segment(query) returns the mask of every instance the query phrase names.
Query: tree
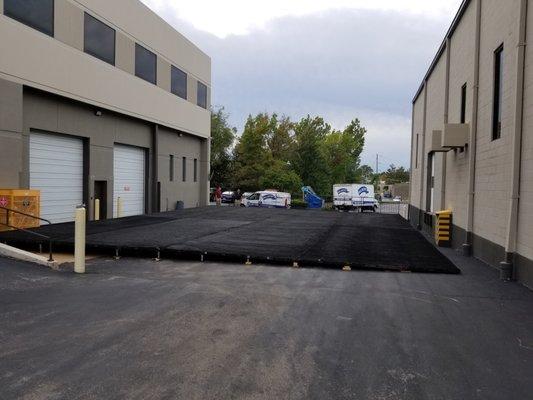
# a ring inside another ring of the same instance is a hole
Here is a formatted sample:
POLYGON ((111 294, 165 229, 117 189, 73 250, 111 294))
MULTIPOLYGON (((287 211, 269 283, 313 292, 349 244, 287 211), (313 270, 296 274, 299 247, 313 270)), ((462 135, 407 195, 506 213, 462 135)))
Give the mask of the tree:
POLYGON ((271 165, 265 170, 263 175, 260 179, 260 184, 263 189, 275 189, 281 191, 288 192, 294 195, 300 193, 302 185, 301 180, 297 173, 290 168, 290 165, 280 160, 273 160, 271 165))
POLYGON ((282 117, 279 121, 276 114, 272 115, 272 129, 267 140, 267 145, 274 160, 289 161, 294 150, 294 139, 293 124, 288 117, 282 117))
POLYGON ((361 183, 370 184, 374 183, 375 177, 375 175, 373 169, 368 165, 363 165, 358 168, 357 173, 357 181, 361 183))
POLYGON ((211 118, 211 173, 210 180, 215 184, 226 186, 230 184, 232 172, 232 158, 230 150, 235 140, 236 128, 230 126, 228 121, 229 115, 224 112, 224 108, 212 109, 211 118))
POLYGON ((403 167, 397 167, 393 164, 391 164, 387 171, 382 174, 382 179, 388 184, 395 184, 400 183, 409 182, 410 178, 410 172, 403 167))
POLYGON ((311 118, 309 115, 294 125, 295 144, 291 164, 294 170, 300 177, 304 185, 312 186, 318 194, 323 194, 329 193, 329 171, 323 144, 326 137, 331 131, 330 125, 324 122, 323 118, 317 117, 311 118))
POLYGON ((261 186, 260 180, 272 159, 272 154, 268 151, 267 142, 268 138, 271 137, 276 125, 276 120, 275 116, 271 117, 265 113, 261 113, 254 117, 250 115, 247 120, 244 130, 235 148, 234 155, 235 163, 234 186, 239 188, 244 191, 252 190, 258 190, 261 186))

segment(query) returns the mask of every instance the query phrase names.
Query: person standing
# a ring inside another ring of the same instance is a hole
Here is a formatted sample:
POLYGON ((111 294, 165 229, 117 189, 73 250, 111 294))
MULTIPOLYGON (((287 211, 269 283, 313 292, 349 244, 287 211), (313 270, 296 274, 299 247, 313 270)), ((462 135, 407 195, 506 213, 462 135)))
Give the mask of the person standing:
POLYGON ((221 205, 222 190, 220 186, 221 185, 217 185, 215 193, 215 197, 216 205, 219 206, 221 205))
POLYGON ((241 192, 238 188, 235 194, 235 206, 240 206, 242 197, 242 193, 241 192))

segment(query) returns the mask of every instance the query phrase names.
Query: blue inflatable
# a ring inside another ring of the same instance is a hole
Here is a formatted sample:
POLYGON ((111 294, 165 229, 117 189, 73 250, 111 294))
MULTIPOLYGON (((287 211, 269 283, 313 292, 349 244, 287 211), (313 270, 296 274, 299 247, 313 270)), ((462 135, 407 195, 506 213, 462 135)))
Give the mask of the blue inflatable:
POLYGON ((324 199, 323 199, 316 194, 312 188, 308 186, 303 186, 302 190, 304 197, 305 202, 307 203, 307 207, 310 209, 319 209, 323 208, 324 204, 324 199))

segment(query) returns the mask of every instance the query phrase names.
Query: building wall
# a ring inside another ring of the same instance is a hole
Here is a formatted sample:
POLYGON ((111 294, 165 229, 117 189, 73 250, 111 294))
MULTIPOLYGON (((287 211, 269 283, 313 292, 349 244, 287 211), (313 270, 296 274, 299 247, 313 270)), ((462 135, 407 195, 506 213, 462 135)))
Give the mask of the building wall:
MULTIPOLYGON (((531 287, 533 287, 533 269, 527 267, 527 263, 525 259, 533 260, 533 48, 530 44, 526 49, 524 106, 524 128, 522 142, 522 156, 518 229, 517 252, 522 256, 519 260, 518 277, 521 281, 532 282, 531 287)), ((533 11, 529 10, 527 22, 528 27, 533 27, 533 11)), ((533 30, 529 28, 527 34, 527 43, 533 43, 533 30)))
MULTIPOLYGON (((433 130, 443 130, 444 126, 445 100, 446 70, 446 56, 444 53, 438 61, 432 74, 427 81, 427 98, 426 131, 426 136, 424 156, 426 159, 431 149, 431 138, 433 130)), ((443 188, 441 176, 443 165, 443 155, 439 153, 433 156, 435 160, 434 167, 433 211, 438 211, 442 209, 441 198, 441 192, 443 188)), ((427 178, 429 169, 426 161, 425 169, 424 190, 423 197, 424 211, 431 211, 427 200, 431 195, 428 191, 427 178)))
MULTIPOLYGON (((459 123, 461 115, 461 93, 463 85, 467 83, 466 114, 466 122, 471 126, 473 95, 474 69, 475 35, 475 7, 470 6, 466 11, 461 23, 457 28, 450 42, 450 76, 449 89, 448 118, 450 123, 459 123)), ((468 159, 470 150, 468 146, 464 151, 457 150, 445 153, 447 170, 446 171, 446 199, 444 208, 453 210, 454 225, 466 230, 467 221, 468 159)))
POLYGON ((477 235, 502 246, 505 246, 507 224, 509 213, 509 202, 511 183, 511 136, 514 131, 517 50, 518 36, 518 24, 519 0, 511 0, 504 2, 497 0, 483 0, 481 14, 480 82, 479 87, 479 103, 475 185, 474 224, 474 231, 477 235), (494 51, 504 43, 502 131, 502 138, 492 141, 492 129, 494 66, 494 51))
POLYGON ((421 161, 423 152, 422 148, 424 129, 424 94, 421 94, 416 100, 413 106, 413 136, 412 141, 413 145, 411 151, 411 166, 410 189, 410 203, 415 207, 420 207, 420 189, 422 169, 421 161), (418 141, 418 147, 417 144, 417 139, 418 141))
MULTIPOLYGON (((506 259, 506 247, 508 238, 512 181, 513 137, 516 131, 515 122, 517 110, 517 78, 520 0, 481 0, 480 41, 479 96, 475 161, 475 189, 473 213, 472 245, 473 255, 492 265, 497 266, 506 259), (504 44, 502 119, 502 138, 492 140, 492 129, 494 81, 494 52, 504 44)), ((442 79, 442 64, 448 50, 450 55, 448 118, 450 123, 460 123, 461 87, 467 83, 466 122, 472 127, 474 80, 476 20, 476 8, 479 0, 465 1, 447 36, 449 45, 445 41, 424 80, 427 86, 427 136, 440 122, 438 113, 446 86, 442 79)), ((517 246, 514 258, 516 277, 526 285, 533 287, 533 191, 533 87, 533 50, 530 44, 533 40, 533 11, 529 3, 527 31, 523 130, 521 143, 520 190, 518 224, 510 229, 517 229, 517 246)), ((457 247, 466 241, 469 161, 472 143, 463 150, 454 150, 446 153, 446 180, 445 203, 441 207, 453 210, 454 235, 461 238, 452 242, 457 247)), ((420 182, 420 172, 414 169, 412 175, 411 223, 418 225, 418 219, 412 215, 419 213, 420 200, 417 196, 419 190, 415 188, 420 182)), ((413 101, 413 135, 418 132, 421 122, 420 110, 424 99, 424 83, 413 101)), ((413 153, 416 142, 413 137, 413 153)))
POLYGON ((1 14, 0 19, 0 37, 11 37, 17 40, 0 40, 0 78, 43 90, 110 110, 173 128, 201 137, 209 137, 210 127, 210 112, 196 105, 196 85, 199 80, 210 88, 211 64, 207 56, 150 10, 138 0, 55 0, 54 38, 1 14), (116 30, 116 66, 108 64, 82 51, 84 12, 89 13, 116 30), (136 42, 157 54, 160 73, 165 73, 159 80, 159 87, 134 76, 134 49, 136 42), (188 73, 189 84, 195 88, 194 93, 190 92, 186 101, 170 93, 170 63, 188 73))

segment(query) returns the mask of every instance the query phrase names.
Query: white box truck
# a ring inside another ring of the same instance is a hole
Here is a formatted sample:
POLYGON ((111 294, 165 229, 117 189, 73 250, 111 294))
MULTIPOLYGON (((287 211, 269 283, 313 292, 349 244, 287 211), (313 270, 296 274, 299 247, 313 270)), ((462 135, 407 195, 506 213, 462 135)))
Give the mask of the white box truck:
POLYGON ((378 207, 378 203, 374 195, 374 186, 365 184, 337 184, 333 186, 333 201, 335 210, 348 211, 360 211, 358 212, 370 211, 375 212, 378 207))
POLYGON ((291 196, 289 193, 270 191, 259 191, 247 197, 245 207, 277 208, 284 208, 288 209, 291 205, 291 196))

